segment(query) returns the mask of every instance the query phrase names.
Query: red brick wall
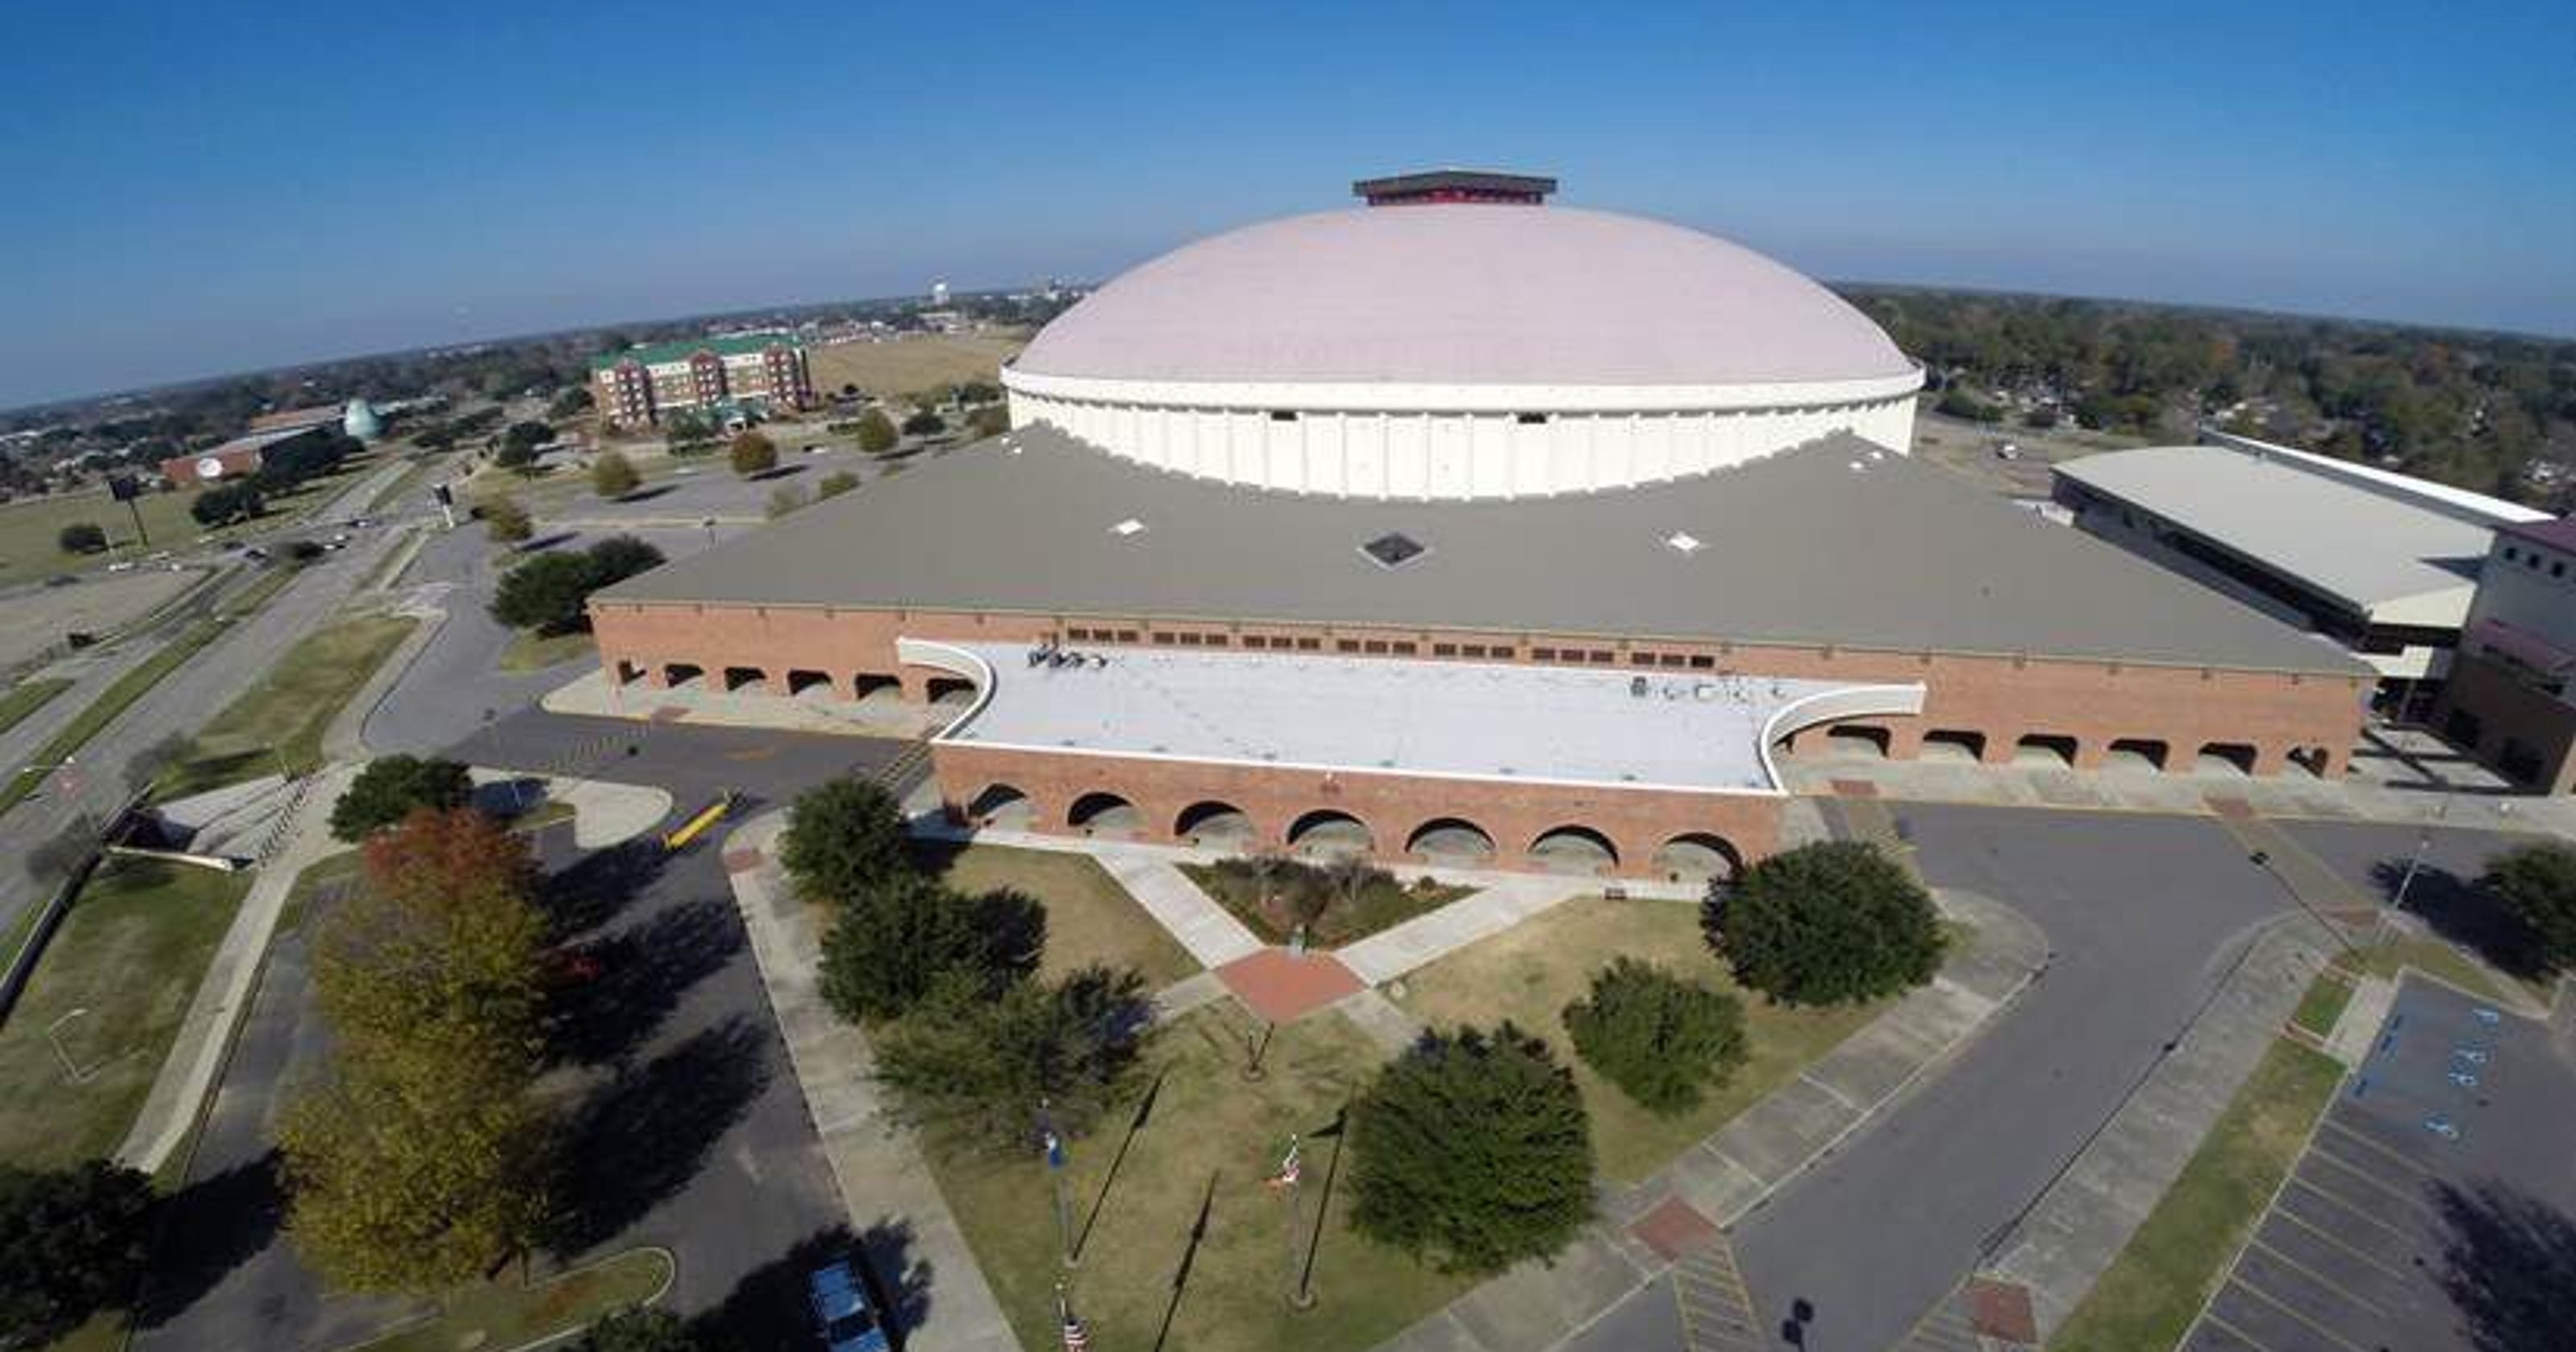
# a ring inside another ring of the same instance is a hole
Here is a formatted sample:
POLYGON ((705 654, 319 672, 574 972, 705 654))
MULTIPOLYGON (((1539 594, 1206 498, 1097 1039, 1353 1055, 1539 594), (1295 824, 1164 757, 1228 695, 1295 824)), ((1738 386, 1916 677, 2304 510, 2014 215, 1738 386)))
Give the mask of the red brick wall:
POLYGON ((2552 794, 2566 794, 2576 782, 2576 733, 2576 709, 2541 691, 2527 688, 2504 668, 2464 652, 2457 654, 2434 713, 2434 727, 2451 729, 2453 710, 2465 711, 2476 719, 2477 735, 2467 749, 2489 765, 2498 765, 2507 740, 2522 742, 2539 760, 2535 785, 2552 794))

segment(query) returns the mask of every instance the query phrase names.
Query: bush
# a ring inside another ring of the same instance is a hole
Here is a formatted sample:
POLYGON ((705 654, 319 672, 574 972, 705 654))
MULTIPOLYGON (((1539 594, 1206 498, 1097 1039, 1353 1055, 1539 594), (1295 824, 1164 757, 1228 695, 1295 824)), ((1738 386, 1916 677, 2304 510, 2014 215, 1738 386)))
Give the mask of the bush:
POLYGON ((99 1159, 67 1169, 42 1172, 0 1164, 0 1327, 10 1346, 43 1346, 68 1333, 101 1310, 126 1304, 147 1256, 155 1197, 147 1175, 99 1159))
POLYGON ((1020 893, 1004 890, 964 897, 916 873, 899 873, 882 879, 842 903, 822 945, 821 991, 844 1020, 863 1023, 896 1017, 918 1005, 946 981, 962 981, 983 996, 995 995, 1034 972, 1044 947, 1047 914, 1040 903, 1020 893))
POLYGON ((1151 1020, 1142 980, 1134 971, 1092 965, 1053 983, 1022 982, 990 997, 969 980, 946 981, 910 1015, 875 1032, 876 1074, 898 1121, 938 1131, 953 1140, 1000 1149, 1026 1149, 1031 1143, 1035 1105, 1045 1100, 1054 1128, 1068 1136, 1080 1136, 1132 1088, 1140 1072, 1141 1038, 1151 1020))
POLYGON ((2495 893, 2526 934, 2515 952, 2502 955, 2508 963, 2530 974, 2549 977, 2576 965, 2576 846, 2552 840, 2518 846, 2489 861, 2482 882, 2495 893))
POLYGON ((837 471, 823 477, 816 485, 815 500, 821 501, 856 489, 860 483, 858 476, 848 471, 837 471))
POLYGON ((370 762, 352 781, 330 814, 329 825, 333 837, 352 844, 425 808, 440 811, 466 806, 472 799, 472 786, 466 765, 453 761, 393 754, 370 762))
POLYGON ((894 448, 899 439, 897 428, 882 410, 868 409, 857 421, 857 445, 864 453, 880 454, 894 448))
POLYGON ((1977 397, 1961 387, 1954 384, 1944 392, 1936 405, 1936 411, 1944 415, 1984 423, 2000 422, 2004 413, 1997 406, 1977 397))
POLYGON ((641 483, 640 476, 626 456, 611 449, 602 453, 593 460, 590 471, 594 492, 602 498, 614 500, 635 492, 641 483))
POLYGON ((1584 1108, 1569 1071, 1557 1064, 1543 1043, 1507 1022, 1490 1034, 1470 1028, 1425 1035, 1379 1073, 1352 1109, 1352 1224, 1360 1231, 1450 1273, 1491 1274, 1523 1259, 1549 1259, 1575 1237, 1591 1216, 1593 1159, 1584 1108))
POLYGON ((947 424, 939 414, 928 408, 921 408, 906 417, 901 424, 901 431, 906 434, 920 436, 936 435, 946 430, 947 424))
POLYGON ((587 627, 586 599, 592 592, 660 565, 665 559, 658 548, 632 536, 617 536, 601 541, 582 552, 541 554, 524 560, 502 575, 488 610, 500 623, 545 634, 573 632, 587 627))
POLYGON ((74 522, 61 527, 57 539, 59 551, 69 554, 96 554, 108 548, 108 539, 102 527, 93 522, 74 522))
POLYGON ((1733 997, 1636 959, 1621 956, 1595 974, 1588 997, 1568 1005, 1561 1016, 1577 1052, 1588 1065, 1652 1112, 1670 1116, 1698 1105, 1706 1089, 1722 1083, 1748 1056, 1741 1007, 1733 997))
POLYGON ((527 540, 533 536, 533 523, 527 511, 513 498, 503 494, 482 502, 478 510, 485 524, 488 538, 497 543, 516 544, 527 540))
POLYGON ((571 1352, 695 1352, 699 1345, 685 1320, 667 1310, 638 1306, 611 1311, 593 1322, 582 1338, 571 1346, 571 1352))
POLYGON ((912 866, 900 806, 888 790, 870 780, 840 779, 803 793, 791 807, 789 824, 780 841, 780 860, 802 895, 810 900, 847 902, 887 880, 909 872, 912 866))
POLYGON ((256 488, 247 483, 214 487, 203 491, 190 506, 190 516, 202 526, 217 527, 257 517, 265 510, 264 500, 256 488))
POLYGON ((794 513, 807 503, 793 485, 783 485, 773 490, 766 503, 765 513, 766 519, 775 520, 794 513))
POLYGON ((978 438, 997 436, 1010 430, 1009 413, 1004 406, 996 404, 977 408, 967 415, 966 426, 969 433, 978 438))
POLYGON ((1749 869, 1731 895, 1714 892, 1703 908, 1703 928, 1714 950, 1731 964, 1737 982, 1787 1004, 1816 1005, 1870 1000, 1930 980, 1939 967, 1944 941, 1932 898, 1909 874, 1867 842, 1828 840, 1774 855, 1749 869))
POLYGON ((747 478, 776 469, 779 457, 775 444, 764 435, 756 431, 747 430, 735 435, 728 448, 731 466, 738 475, 747 478))

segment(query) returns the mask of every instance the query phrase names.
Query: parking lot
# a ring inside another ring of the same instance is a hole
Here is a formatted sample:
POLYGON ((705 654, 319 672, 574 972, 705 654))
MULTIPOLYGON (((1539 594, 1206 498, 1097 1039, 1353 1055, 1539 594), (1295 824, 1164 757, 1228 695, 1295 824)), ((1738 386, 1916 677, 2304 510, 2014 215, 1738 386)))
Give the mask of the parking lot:
POLYGON ((2576 1069, 2544 1026, 2494 1010, 2445 986, 2410 977, 2365 1061, 2348 1076, 2295 1168, 2183 1346, 2189 1352, 2531 1352, 2576 1345, 2576 1153, 2568 1150, 2568 1123, 2576 1120, 2576 1069))

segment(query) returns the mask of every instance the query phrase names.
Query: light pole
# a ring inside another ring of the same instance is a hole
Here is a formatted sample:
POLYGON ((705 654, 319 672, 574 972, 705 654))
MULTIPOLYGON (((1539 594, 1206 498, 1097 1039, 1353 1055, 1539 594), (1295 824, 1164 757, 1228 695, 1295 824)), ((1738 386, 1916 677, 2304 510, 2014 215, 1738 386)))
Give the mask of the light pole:
POLYGON ((703 518, 701 524, 706 533, 709 548, 713 548, 717 544, 716 529, 717 522, 714 517, 703 518))

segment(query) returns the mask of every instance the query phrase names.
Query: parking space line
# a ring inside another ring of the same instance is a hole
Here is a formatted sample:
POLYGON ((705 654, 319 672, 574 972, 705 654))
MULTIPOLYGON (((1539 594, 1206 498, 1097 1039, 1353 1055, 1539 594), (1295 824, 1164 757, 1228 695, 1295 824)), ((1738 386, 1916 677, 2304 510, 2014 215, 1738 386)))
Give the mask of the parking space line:
POLYGON ((2338 1209, 2403 1239, 2413 1239, 2409 1232, 2394 1225, 2363 1208, 2308 1181, 2293 1178, 2292 1185, 2314 1194, 2338 1209))
POLYGON ((2431 1215, 2431 1209, 2416 1196, 2391 1184, 2360 1167, 2335 1156, 2331 1152, 2319 1150, 2311 1153, 2326 1170, 2334 1173, 2339 1182, 2342 1175, 2349 1175, 2358 1180, 2370 1190, 2388 1197, 2409 1210, 2431 1215))
POLYGON ((2242 1273, 2240 1260, 2239 1270, 2232 1277, 2229 1285, 2285 1313, 2293 1320, 2332 1342, 2357 1352, 2367 1351, 2293 1307, 2280 1298, 2247 1280, 2242 1273))
POLYGON ((2347 1137, 2378 1155, 2400 1164, 2417 1173, 2430 1177, 2434 1172, 2428 1165, 2409 1158, 2391 1146, 2338 1121, 2330 1114, 2324 1122, 2342 1136, 2347 1137))
POLYGON ((2413 1281, 2413 1274, 2390 1264, 2346 1242, 2342 1237, 2277 1206, 2272 1213, 2273 1218, 2284 1221, 2323 1241, 2331 1247, 2345 1253, 2378 1270, 2405 1281, 2413 1281))
POLYGON ((2259 1248, 2273 1260, 2313 1281, 2327 1293, 2381 1316, 2386 1317, 2390 1312, 2383 1307, 2270 1244, 2258 1233, 2249 1247, 2259 1248))
POLYGON ((2271 1352, 2269 1346, 2213 1311, 2203 1314, 2202 1322, 2214 1325, 2228 1336, 2260 1352, 2271 1352))

